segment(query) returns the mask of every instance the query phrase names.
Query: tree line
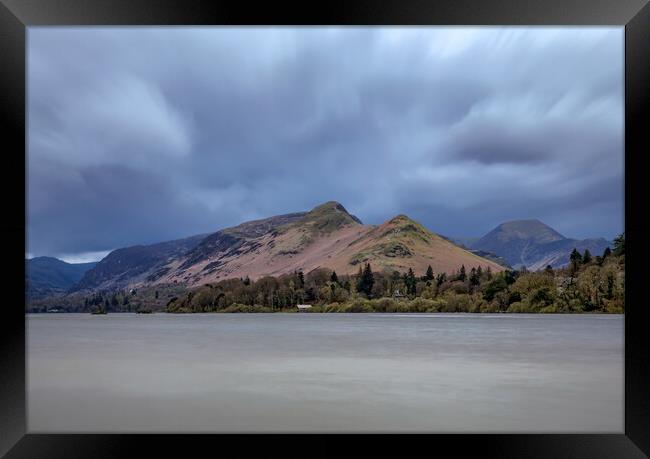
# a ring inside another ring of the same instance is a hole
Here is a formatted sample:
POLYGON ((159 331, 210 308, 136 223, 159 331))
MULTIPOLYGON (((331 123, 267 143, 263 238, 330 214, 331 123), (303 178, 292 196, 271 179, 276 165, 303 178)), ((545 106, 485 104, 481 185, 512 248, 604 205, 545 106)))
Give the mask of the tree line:
POLYGON ((411 268, 405 272, 375 272, 367 262, 355 275, 340 275, 329 269, 318 269, 306 274, 300 271, 277 277, 266 276, 254 281, 248 278, 224 280, 192 289, 184 295, 170 299, 166 305, 167 312, 269 312, 295 310, 296 304, 312 304, 311 312, 574 312, 622 313, 624 309, 624 234, 614 241, 614 250, 606 249, 601 255, 593 256, 587 249, 581 254, 574 248, 567 267, 556 270, 550 266, 540 272, 528 272, 525 268, 494 273, 488 268, 462 266, 452 274, 434 272, 431 266, 418 276, 411 268))
POLYGON ((318 269, 308 273, 298 271, 278 277, 266 276, 254 281, 248 278, 228 279, 191 289, 178 284, 158 285, 126 290, 81 293, 31 302, 28 312, 45 312, 54 307, 71 312, 89 312, 101 309, 110 312, 168 311, 173 313, 194 312, 262 312, 295 311, 298 304, 312 304, 311 312, 557 312, 623 313, 625 297, 625 239, 622 233, 614 242, 613 248, 594 256, 587 250, 581 253, 574 249, 565 268, 555 269, 549 266, 539 272, 528 272, 525 268, 494 273, 488 268, 460 266, 454 273, 436 272, 429 265, 424 272, 374 271, 370 263, 365 263, 354 275, 341 275, 329 269, 318 269))

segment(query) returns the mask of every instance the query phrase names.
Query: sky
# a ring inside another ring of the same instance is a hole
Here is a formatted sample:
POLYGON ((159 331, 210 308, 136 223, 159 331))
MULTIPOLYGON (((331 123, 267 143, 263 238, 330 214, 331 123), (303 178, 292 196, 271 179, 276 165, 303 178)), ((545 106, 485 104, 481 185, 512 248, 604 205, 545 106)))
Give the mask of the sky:
POLYGON ((623 28, 581 27, 577 28, 521 27, 290 28, 30 27, 28 33, 27 256, 55 256, 71 262, 94 261, 116 248, 163 241, 216 231, 249 220, 310 209, 326 201, 337 200, 366 224, 379 224, 397 214, 405 214, 440 234, 456 237, 481 236, 506 220, 536 217, 569 238, 614 237, 624 229, 624 157, 623 28))

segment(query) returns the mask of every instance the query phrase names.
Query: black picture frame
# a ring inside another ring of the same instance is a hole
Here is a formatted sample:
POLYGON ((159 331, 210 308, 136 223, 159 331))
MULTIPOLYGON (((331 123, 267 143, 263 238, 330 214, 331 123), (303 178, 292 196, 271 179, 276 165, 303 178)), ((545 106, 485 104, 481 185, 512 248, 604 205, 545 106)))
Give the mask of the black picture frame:
POLYGON ((164 457, 186 457, 196 447, 205 448, 210 455, 221 453, 234 446, 239 454, 258 452, 274 455, 369 455, 373 452, 401 456, 409 451, 422 448, 426 455, 440 454, 444 450, 453 451, 453 455, 472 453, 485 457, 623 458, 650 456, 650 364, 647 308, 640 296, 645 276, 643 261, 648 250, 643 240, 644 194, 647 189, 642 157, 650 151, 644 121, 649 119, 650 84, 650 7, 647 0, 446 0, 334 1, 318 3, 284 4, 264 1, 254 6, 240 1, 154 0, 0 0, 0 117, 3 143, 2 194, 8 213, 0 224, 0 235, 5 245, 5 296, 0 356, 0 453, 11 457, 117 457, 157 451, 164 457), (245 25, 303 25, 625 25, 625 208, 627 301, 625 316, 625 430, 621 435, 513 435, 365 435, 355 436, 319 435, 255 435, 247 439, 236 435, 35 435, 26 433, 25 378, 25 316, 19 305, 25 298, 20 286, 24 281, 24 271, 18 270, 25 258, 26 200, 20 200, 19 189, 26 191, 26 88, 25 77, 26 27, 49 25, 245 25))

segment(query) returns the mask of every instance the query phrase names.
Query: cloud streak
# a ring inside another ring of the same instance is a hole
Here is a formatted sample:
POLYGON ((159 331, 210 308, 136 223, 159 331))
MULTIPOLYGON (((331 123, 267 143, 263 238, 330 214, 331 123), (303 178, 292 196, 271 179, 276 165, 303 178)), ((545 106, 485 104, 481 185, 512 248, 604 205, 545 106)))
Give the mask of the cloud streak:
POLYGON ((442 235, 481 235, 506 219, 538 217, 569 237, 612 236, 623 230, 623 28, 50 28, 28 30, 28 252, 37 255, 67 255, 95 252, 209 232, 253 218, 307 209, 323 201, 337 199, 366 223, 378 223, 398 213, 406 213, 442 235))

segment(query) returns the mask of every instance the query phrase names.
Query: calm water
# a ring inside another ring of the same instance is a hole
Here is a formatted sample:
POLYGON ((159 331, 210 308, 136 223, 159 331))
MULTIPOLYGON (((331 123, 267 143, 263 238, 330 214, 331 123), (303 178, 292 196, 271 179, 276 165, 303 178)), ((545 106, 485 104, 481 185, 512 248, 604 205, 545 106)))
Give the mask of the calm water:
POLYGON ((28 316, 28 431, 33 432, 300 432, 623 432, 623 316, 418 314, 256 314, 134 315, 49 314, 28 316))

